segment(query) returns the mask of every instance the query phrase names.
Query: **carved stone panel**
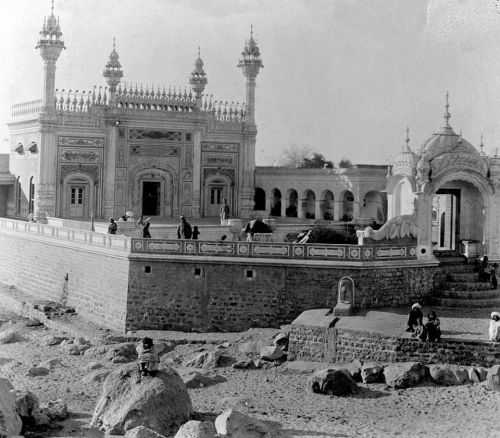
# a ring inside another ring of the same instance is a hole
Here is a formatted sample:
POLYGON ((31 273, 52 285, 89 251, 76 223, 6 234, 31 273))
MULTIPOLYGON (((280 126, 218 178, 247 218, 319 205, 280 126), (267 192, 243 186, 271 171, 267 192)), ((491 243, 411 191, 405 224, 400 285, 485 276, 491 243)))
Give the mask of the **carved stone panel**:
POLYGON ((94 182, 98 183, 99 179, 100 169, 100 164, 61 164, 60 171, 60 180, 64 180, 66 176, 70 174, 79 172, 83 173, 88 174, 92 177, 94 182))
POLYGON ((184 148, 184 166, 188 168, 192 168, 193 166, 193 146, 191 145, 186 145, 184 148))
POLYGON ((135 139, 158 140, 171 141, 180 142, 182 139, 182 131, 165 131, 155 130, 133 129, 129 129, 129 139, 135 139))
POLYGON ((182 186, 183 188, 183 203, 186 204, 191 204, 192 202, 192 183, 190 182, 184 182, 182 186))
POLYGON ((74 162, 102 162, 102 150, 94 148, 61 148, 59 152, 59 157, 61 162, 67 162, 71 161, 74 162))
POLYGON ((116 165, 120 167, 124 167, 127 165, 126 160, 126 144, 123 142, 117 142, 116 153, 116 165))
POLYGON ((116 168, 116 180, 126 180, 127 178, 127 169, 125 168, 116 168))
POLYGON ((115 186, 115 203, 120 204, 125 204, 125 182, 117 182, 115 186))
POLYGON ((104 147, 104 138, 94 137, 83 137, 63 136, 59 136, 58 142, 60 146, 85 146, 104 147))
POLYGON ((237 167, 237 154, 227 153, 222 154, 220 153, 203 153, 202 162, 203 166, 222 167, 230 167, 234 168, 237 167))
POLYGON ((232 182, 236 181, 235 178, 235 170, 233 169, 226 169, 208 168, 204 168, 203 171, 203 180, 206 181, 206 180, 209 176, 213 176, 224 175, 230 178, 232 182))
POLYGON ((211 151, 232 152, 238 152, 239 150, 239 145, 237 144, 212 143, 210 143, 204 142, 203 144, 202 142, 202 151, 211 151))
POLYGON ((180 156, 180 147, 176 146, 169 146, 158 144, 130 144, 130 155, 155 156, 180 156))

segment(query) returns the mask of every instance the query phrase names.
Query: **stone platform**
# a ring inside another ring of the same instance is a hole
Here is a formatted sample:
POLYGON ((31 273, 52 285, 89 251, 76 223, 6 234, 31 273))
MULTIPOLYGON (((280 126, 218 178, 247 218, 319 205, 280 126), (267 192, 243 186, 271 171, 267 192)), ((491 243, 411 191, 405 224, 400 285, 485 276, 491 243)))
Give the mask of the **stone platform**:
POLYGON ((426 363, 451 363, 465 365, 491 366, 500 362, 500 344, 488 341, 489 316, 492 309, 479 308, 471 309, 447 309, 436 307, 423 307, 424 315, 431 310, 436 311, 441 322, 442 340, 438 343, 419 342, 404 331, 408 309, 392 308, 385 308, 373 310, 366 310, 350 317, 343 317, 335 322, 335 316, 326 309, 317 309, 304 312, 291 325, 289 360, 306 360, 322 362, 346 362, 357 359, 363 362, 375 361, 380 362, 419 361, 426 363))

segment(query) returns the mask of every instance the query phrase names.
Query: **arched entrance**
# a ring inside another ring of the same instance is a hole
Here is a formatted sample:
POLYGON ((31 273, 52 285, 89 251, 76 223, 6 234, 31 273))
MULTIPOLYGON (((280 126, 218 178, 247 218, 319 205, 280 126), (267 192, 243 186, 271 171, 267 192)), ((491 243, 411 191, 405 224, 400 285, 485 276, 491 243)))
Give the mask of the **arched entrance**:
POLYGON ((333 220, 334 218, 334 197, 333 193, 329 190, 327 190, 323 192, 322 198, 321 209, 321 213, 322 219, 329 220, 333 220))
POLYGON ((76 172, 66 176, 62 183, 61 204, 61 217, 72 219, 87 219, 94 211, 95 195, 94 197, 95 187, 94 181, 91 176, 85 173, 76 172))
POLYGON ((163 217, 171 217, 178 214, 178 205, 175 181, 175 171, 167 166, 156 163, 152 163, 135 168, 132 173, 130 182, 132 185, 130 192, 132 193, 132 198, 127 208, 132 211, 137 215, 163 217))
POLYGON ((354 205, 354 196, 351 191, 344 191, 341 196, 341 205, 342 207, 340 220, 343 221, 349 221, 353 219, 354 205))
POLYGON ((281 201, 282 203, 281 196, 281 191, 278 189, 274 189, 272 192, 271 208, 270 213, 271 216, 281 216, 281 201))
POLYGON ((287 195, 287 206, 285 211, 286 217, 297 217, 298 201, 298 194, 296 190, 294 189, 289 189, 287 195))
POLYGON ((205 199, 204 208, 204 217, 219 217, 220 209, 223 200, 225 198, 230 209, 230 218, 234 211, 232 188, 233 185, 231 179, 225 175, 211 175, 205 180, 204 201, 205 199))
POLYGON ((262 188, 258 187, 255 188, 254 197, 254 210, 257 211, 265 211, 266 205, 266 196, 265 192, 262 188))
POLYGON ((316 198, 315 194, 312 190, 308 190, 305 192, 304 199, 304 215, 306 219, 315 219, 315 204, 316 198))

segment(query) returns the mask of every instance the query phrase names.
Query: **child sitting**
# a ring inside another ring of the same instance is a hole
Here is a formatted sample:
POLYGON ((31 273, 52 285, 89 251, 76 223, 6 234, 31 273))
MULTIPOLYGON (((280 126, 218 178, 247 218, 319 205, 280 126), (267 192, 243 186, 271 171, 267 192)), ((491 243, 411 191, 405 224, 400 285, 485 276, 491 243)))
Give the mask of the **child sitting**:
POLYGON ((159 360, 159 355, 156 351, 155 347, 151 338, 145 337, 142 341, 136 348, 138 356, 137 362, 138 364, 138 369, 140 376, 155 376, 158 368, 159 360))
POLYGON ((425 325, 427 334, 427 340, 430 342, 437 342, 441 339, 440 321, 435 312, 431 311, 427 316, 427 321, 425 325))

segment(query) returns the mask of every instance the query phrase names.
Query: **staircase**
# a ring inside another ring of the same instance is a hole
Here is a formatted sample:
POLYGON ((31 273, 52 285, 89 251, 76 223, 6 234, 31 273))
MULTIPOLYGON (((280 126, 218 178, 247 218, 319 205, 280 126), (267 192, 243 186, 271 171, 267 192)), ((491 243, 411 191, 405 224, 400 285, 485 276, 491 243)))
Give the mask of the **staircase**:
POLYGON ((440 275, 435 279, 432 301, 433 304, 443 307, 460 308, 485 307, 500 307, 500 289, 491 289, 490 282, 480 282, 478 279, 478 273, 474 271, 474 265, 470 264, 464 264, 464 259, 456 257, 440 257, 440 275))

